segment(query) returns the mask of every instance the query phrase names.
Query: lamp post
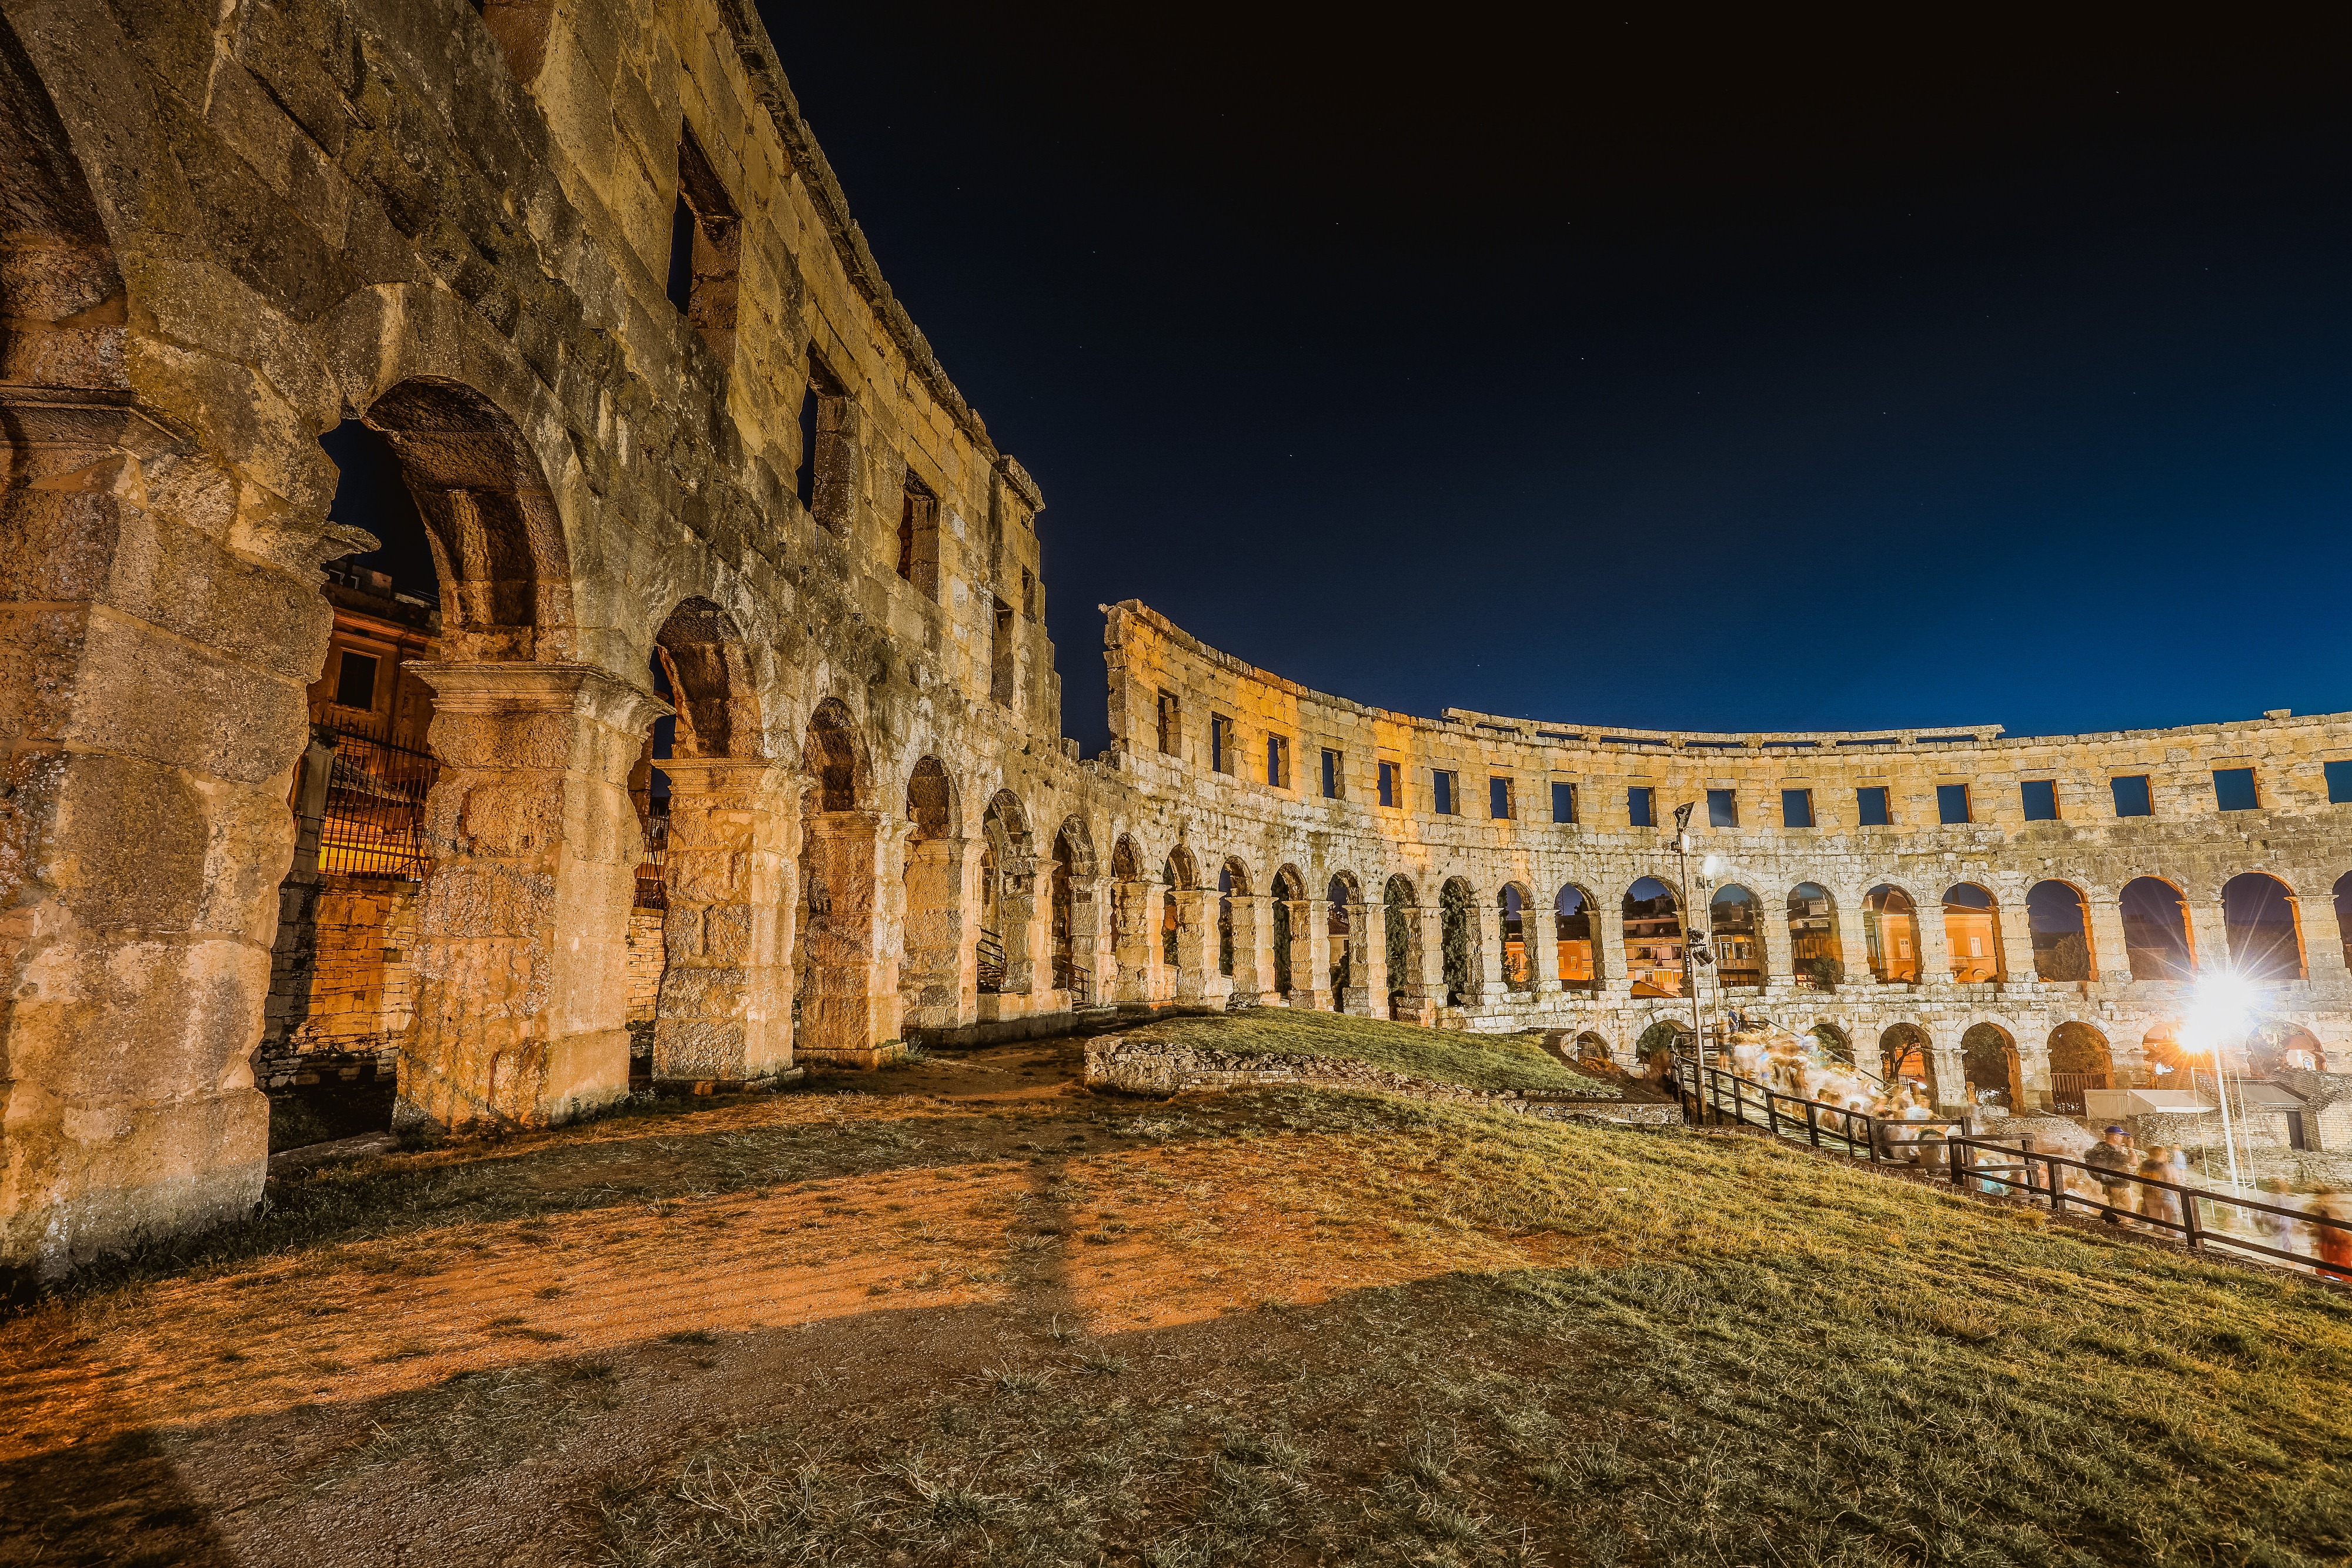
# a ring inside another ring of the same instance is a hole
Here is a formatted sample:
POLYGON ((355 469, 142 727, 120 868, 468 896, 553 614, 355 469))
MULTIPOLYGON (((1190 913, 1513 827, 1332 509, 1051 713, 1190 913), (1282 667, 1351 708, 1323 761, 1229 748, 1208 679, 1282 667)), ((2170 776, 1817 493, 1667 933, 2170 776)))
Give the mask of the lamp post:
POLYGON ((2235 1191, 2242 1184, 2228 1101, 2225 1054, 2230 1040, 2242 1040, 2252 1026, 2255 998, 2254 988, 2241 975, 2219 969, 2200 977, 2179 1036, 2183 1047, 2194 1053, 2210 1052, 2212 1058, 2231 1185, 2235 1191))
MULTIPOLYGON (((1690 1002, 1694 1040, 1699 1058, 1704 1061, 1705 1042, 1698 985, 1698 970, 1713 962, 1709 936, 1696 927, 1691 896, 1691 881, 1688 859, 1691 849, 1690 820, 1696 802, 1686 802, 1675 807, 1675 814, 1683 918, 1685 957, 1685 980, 1690 1002)), ((1704 889, 1706 868, 1703 864, 1701 884, 1704 889)))

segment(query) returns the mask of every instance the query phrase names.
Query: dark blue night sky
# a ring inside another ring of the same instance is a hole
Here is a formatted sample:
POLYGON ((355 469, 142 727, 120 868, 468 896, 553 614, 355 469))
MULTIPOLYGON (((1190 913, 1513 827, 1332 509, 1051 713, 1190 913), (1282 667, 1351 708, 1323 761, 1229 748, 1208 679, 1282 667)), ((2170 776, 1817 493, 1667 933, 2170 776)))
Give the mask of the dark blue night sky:
POLYGON ((2340 606, 2352 553, 2352 99, 2330 75, 2348 39, 2314 30, 2060 33, 1987 22, 1973 35, 1605 19, 1536 36, 1500 14, 1447 13, 1444 35, 1192 11, 1145 22, 1097 13, 769 7, 780 55, 888 277, 1000 443, 1036 474, 1068 732, 1104 742, 1097 602, 1138 596, 1219 647, 1326 691, 1425 715, 1448 705, 1590 724, 1741 729, 2003 724, 2017 734, 2352 708, 2340 606))

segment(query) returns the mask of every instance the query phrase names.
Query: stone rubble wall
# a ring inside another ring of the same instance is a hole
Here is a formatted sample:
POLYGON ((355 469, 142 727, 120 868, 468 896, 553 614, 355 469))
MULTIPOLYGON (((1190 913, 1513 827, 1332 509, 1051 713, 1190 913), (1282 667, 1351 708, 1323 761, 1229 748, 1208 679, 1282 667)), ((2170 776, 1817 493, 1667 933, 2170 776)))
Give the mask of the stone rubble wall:
POLYGON ((382 879, 320 875, 289 880, 285 888, 264 1033, 252 1060, 256 1082, 264 1090, 391 1079, 413 1017, 411 951, 416 936, 419 884, 382 879))

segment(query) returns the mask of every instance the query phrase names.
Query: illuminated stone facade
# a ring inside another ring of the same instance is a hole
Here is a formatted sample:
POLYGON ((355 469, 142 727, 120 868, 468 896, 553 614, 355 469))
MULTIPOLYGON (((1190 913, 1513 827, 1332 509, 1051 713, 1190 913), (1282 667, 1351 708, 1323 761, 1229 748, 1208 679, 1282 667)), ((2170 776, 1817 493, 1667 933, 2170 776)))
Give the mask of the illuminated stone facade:
MULTIPOLYGON (((388 441, 440 558, 442 622, 401 674, 431 692, 432 787, 416 817, 429 867, 396 916, 399 987, 379 989, 404 1117, 457 1127, 561 1121, 625 1093, 643 817, 631 790, 657 716, 677 715, 652 1072, 674 1083, 780 1082, 805 1061, 869 1065, 908 1037, 951 1041, 1067 1028, 1080 1013, 1244 998, 1384 1011, 1478 1030, 1540 1024, 1598 1034, 1617 1055, 1687 1002, 1631 994, 1618 906, 1637 877, 1681 885, 1664 830, 1629 825, 1625 789, 1652 787, 1656 812, 1728 789, 1744 825, 1702 835, 1758 898, 1763 1007, 1792 1021, 1834 1020, 1866 1058, 1897 1024, 1923 1030, 1940 1086, 1972 1024, 2007 1030, 2027 1095, 2043 1092, 2052 1030, 2091 1023, 2124 1060, 2179 995, 2125 972, 2117 890, 2142 873, 2182 889, 2200 958, 2212 953, 2223 880, 2263 870, 2294 890, 2308 972, 2271 993, 2329 1051, 2352 1045, 2330 889, 2352 859, 2319 766, 2352 754, 2343 720, 2302 719, 2053 741, 1591 736, 1457 714, 1420 721, 1318 696, 1202 649, 1132 605, 1110 612, 1114 749, 1083 764, 1063 738, 1030 476, 993 444, 881 278, 747 0, 0 1, 1 241, 0 592, 0 950, 9 965, 0 1014, 0 1264, 50 1273, 137 1237, 243 1213, 260 1195, 268 1129, 255 1053, 289 974, 278 938, 317 683, 335 681, 321 568, 370 542, 326 518, 338 477, 318 438, 357 418, 388 441), (2021 905, 2031 883, 2062 877, 2083 890, 2084 980, 2039 983, 2021 905), (1866 986, 1863 900, 1888 882, 1919 903, 1918 985, 1866 986), (1937 901, 1963 881, 1989 891, 2006 980, 1956 984, 1937 901), (1847 984, 1799 991, 1782 906, 1807 882, 1831 900, 1847 984), (1570 883, 1590 894, 1593 990, 1562 992, 1551 901, 1570 883), (1525 988, 1508 985, 1498 897, 1520 885, 1525 988), (2252 767, 2259 808, 2218 812, 2211 768, 2252 767), (2154 815, 2114 821, 2107 779, 2147 775, 2154 815), (2058 820, 2022 821, 2018 785, 2055 779, 2058 820), (1923 818, 1948 782, 1972 789, 1973 822, 1923 818), (1856 827, 1853 790, 1888 789, 1892 825, 1856 827), (1779 790, 1811 789, 1816 827, 1782 827, 1779 790), (1581 821, 1551 821, 1552 781, 1578 785, 1581 821), (1230 776, 1208 767, 1210 716, 1226 718, 1230 776), (1432 770, 1454 774, 1456 814, 1431 811, 1432 770), (1284 784, 1265 784, 1267 736, 1287 741, 1284 784), (1379 805, 1380 761, 1394 765, 1398 806, 1379 805), (1485 815, 1498 777, 1512 814, 1485 815)), ((365 1010, 363 900, 348 897, 322 916, 310 978, 365 1010)))

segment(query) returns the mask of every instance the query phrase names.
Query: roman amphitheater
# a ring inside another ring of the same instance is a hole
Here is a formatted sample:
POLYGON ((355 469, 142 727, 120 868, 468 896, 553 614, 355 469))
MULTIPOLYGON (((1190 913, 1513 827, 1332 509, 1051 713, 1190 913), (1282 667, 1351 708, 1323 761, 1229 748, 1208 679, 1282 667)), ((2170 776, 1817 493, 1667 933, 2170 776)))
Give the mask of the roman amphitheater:
POLYGON ((0 3, 5 211, 5 790, 0 790, 5 1264, 48 1275, 136 1238, 243 1213, 262 1193, 274 1085, 383 1084, 400 1119, 460 1129, 573 1119, 631 1092, 632 1072, 684 1092, 790 1082, 805 1062, 873 1066, 898 1050, 1089 1028, 1163 1008, 1339 1008, 1477 1032, 1538 1029, 1625 1064, 1692 1022, 1759 1014, 1927 1086, 1938 1103, 2059 1107, 2180 1069, 2176 1027, 2195 975, 2231 965, 2260 985, 2269 1068, 2322 1071, 2352 1043, 2343 900, 2352 896, 2352 734, 2344 716, 2266 716, 2154 731, 2009 738, 1995 725, 1848 734, 1693 734, 1448 712, 1418 718, 1313 692, 1202 644, 1138 601, 1107 608, 1112 746, 1089 758, 1063 737, 1035 480, 992 442, 881 276, 748 0, 310 0, 204 5, 0 3), (329 516, 341 481, 329 449, 379 452, 436 566, 427 584, 338 564, 378 541, 329 516))

